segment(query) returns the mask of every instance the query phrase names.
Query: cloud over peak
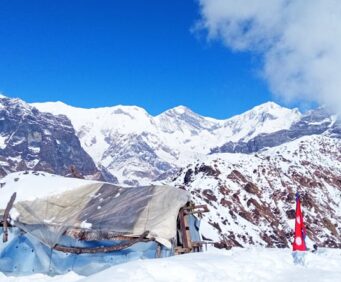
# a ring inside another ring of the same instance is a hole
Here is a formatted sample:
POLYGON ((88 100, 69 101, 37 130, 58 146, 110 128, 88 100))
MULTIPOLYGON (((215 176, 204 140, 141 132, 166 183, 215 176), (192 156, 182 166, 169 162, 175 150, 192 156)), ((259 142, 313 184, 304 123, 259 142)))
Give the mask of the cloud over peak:
POLYGON ((227 47, 237 51, 248 51, 255 52, 261 56, 263 60, 262 72, 272 92, 286 101, 311 101, 326 105, 341 114, 341 1, 335 0, 274 0, 270 1, 262 0, 200 0, 201 18, 198 26, 207 31, 208 39, 221 39, 227 47))

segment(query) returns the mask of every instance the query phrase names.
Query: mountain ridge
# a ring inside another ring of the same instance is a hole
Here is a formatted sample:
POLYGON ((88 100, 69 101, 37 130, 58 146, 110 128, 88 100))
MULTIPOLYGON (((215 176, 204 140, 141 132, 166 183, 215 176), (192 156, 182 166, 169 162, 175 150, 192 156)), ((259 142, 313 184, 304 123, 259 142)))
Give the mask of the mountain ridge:
POLYGON ((321 135, 305 136, 295 140, 264 151, 250 154, 232 153, 213 154, 205 157, 181 169, 177 175, 168 180, 173 186, 184 189, 190 192, 195 203, 208 205, 210 212, 203 215, 201 232, 206 239, 221 242, 216 246, 225 247, 256 245, 272 247, 290 247, 293 236, 295 213, 295 193, 299 192, 301 196, 308 237, 319 246, 341 248, 341 140, 321 135))
POLYGON ((93 176, 103 180, 100 172, 89 155, 83 150, 70 121, 66 116, 55 116, 50 113, 44 113, 20 99, 11 99, 1 95, 0 100, 0 139, 1 175, 3 176, 10 172, 21 170, 43 170, 62 175, 72 174, 70 170, 72 166, 77 167, 78 172, 84 176, 93 176))
MULTIPOLYGON (((195 204, 208 204, 210 211, 202 220, 202 232, 205 238, 218 242, 217 247, 224 247, 256 245, 276 247, 289 247, 292 235, 295 191, 300 191, 302 195, 302 206, 306 212, 308 236, 321 246, 341 247, 341 190, 341 131, 340 120, 323 109, 318 109, 302 114, 296 109, 287 109, 271 102, 261 105, 242 114, 223 121, 203 117, 182 106, 166 111, 155 118, 137 106, 120 106, 89 110, 73 108, 61 103, 57 105, 50 103, 45 106, 65 115, 55 115, 43 111, 44 105, 38 105, 38 109, 19 99, 0 98, 0 160, 2 176, 12 171, 27 170, 32 167, 19 166, 15 158, 22 155, 29 162, 35 160, 38 164, 48 155, 62 161, 55 172, 63 175, 71 162, 84 176, 89 169, 81 166, 87 165, 91 167, 90 172, 101 173, 104 178, 123 185, 134 186, 156 184, 169 184, 189 191, 195 204), (47 139, 50 145, 44 148, 41 141, 47 139), (15 137, 14 143, 8 142, 10 136, 15 137), (42 148, 49 152, 40 156, 42 148)), ((36 167, 32 170, 51 171, 49 164, 36 167)))
POLYGON ((176 169, 196 158, 197 155, 206 154, 214 147, 220 144, 221 146, 228 140, 249 139, 253 136, 276 129, 287 129, 302 116, 298 109, 288 109, 271 102, 260 105, 240 115, 224 120, 219 120, 202 116, 183 106, 175 107, 155 116, 149 115, 144 109, 134 106, 117 106, 94 109, 75 108, 60 102, 56 103, 50 102, 48 103, 33 103, 32 105, 43 111, 51 112, 55 114, 64 114, 69 117, 73 124, 83 147, 92 157, 98 165, 103 166, 119 178, 119 182, 146 184, 166 173, 168 169, 176 169), (136 149, 132 150, 128 147, 119 151, 135 152, 134 156, 131 154, 119 164, 114 164, 109 160, 116 158, 117 150, 112 144, 128 144, 136 149), (145 147, 148 143, 149 151, 154 153, 145 159, 142 152, 137 150, 138 147, 145 147), (163 164, 159 168, 148 174, 155 163, 163 164), (126 167, 132 172, 127 179, 122 167, 126 167))

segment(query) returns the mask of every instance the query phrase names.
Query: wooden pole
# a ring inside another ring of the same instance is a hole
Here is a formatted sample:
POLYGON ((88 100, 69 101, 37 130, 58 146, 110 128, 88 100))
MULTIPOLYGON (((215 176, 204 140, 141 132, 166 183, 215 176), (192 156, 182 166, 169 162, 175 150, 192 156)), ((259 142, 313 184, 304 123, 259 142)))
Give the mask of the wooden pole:
POLYGON ((101 247, 87 248, 75 247, 71 247, 60 245, 58 244, 53 247, 53 249, 66 253, 81 254, 87 253, 88 254, 101 253, 105 253, 109 252, 122 250, 127 248, 139 242, 143 241, 146 236, 148 235, 149 231, 146 231, 141 235, 133 240, 127 241, 118 245, 113 246, 101 247))
POLYGON ((6 207, 3 218, 3 241, 4 243, 8 241, 8 223, 9 213, 13 206, 14 202, 16 198, 16 193, 13 193, 6 207))

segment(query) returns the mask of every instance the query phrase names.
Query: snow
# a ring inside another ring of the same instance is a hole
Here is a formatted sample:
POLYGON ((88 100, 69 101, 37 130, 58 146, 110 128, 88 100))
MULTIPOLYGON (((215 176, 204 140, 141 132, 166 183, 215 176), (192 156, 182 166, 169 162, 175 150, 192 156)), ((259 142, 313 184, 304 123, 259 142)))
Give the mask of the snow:
POLYGON ((28 276, 20 277, 8 277, 6 276, 0 272, 0 282, 30 282, 32 281, 37 282, 42 281, 40 282, 45 282, 49 281, 54 282, 69 282, 78 281, 83 277, 71 272, 65 275, 63 275, 51 277, 41 274, 37 274, 28 276))
POLYGON ((64 192, 78 187, 90 183, 94 183, 94 181, 80 179, 74 178, 69 178, 55 175, 44 172, 16 172, 8 175, 1 179, 1 182, 6 184, 1 188, 0 195, 0 210, 5 208, 12 194, 15 192, 17 193, 16 201, 30 200, 34 200, 36 198, 41 198, 64 192))
MULTIPOLYGON (((82 146, 96 163, 103 166, 116 176, 121 184, 126 180, 137 181, 142 185, 147 184, 157 176, 149 172, 156 170, 155 163, 166 162, 174 167, 181 167, 197 158, 198 154, 208 154, 213 146, 220 146, 230 141, 248 140, 261 133, 268 133, 283 129, 287 129, 302 116, 297 109, 288 109, 271 102, 258 106, 243 114, 224 120, 220 120, 202 116, 193 112, 184 106, 179 106, 168 110, 156 116, 149 115, 143 108, 132 106, 126 106, 120 105, 111 107, 87 109, 73 107, 60 102, 47 102, 30 104, 42 111, 57 114, 63 114, 69 117, 79 137, 82 146), (156 159, 144 158, 138 151, 133 153, 131 148, 137 147, 141 144, 147 144, 156 155, 156 159), (131 152, 131 154, 121 154, 121 152, 131 152), (124 171, 130 171, 129 176, 124 171)), ((167 171, 159 171, 160 174, 167 171)))
POLYGON ((17 281, 68 281, 96 282, 117 281, 137 281, 146 282, 161 281, 165 282, 170 281, 184 282, 221 281, 279 281, 296 281, 300 282, 311 281, 340 281, 341 273, 341 250, 337 249, 319 249, 317 253, 306 252, 304 255, 304 265, 295 265, 293 259, 291 249, 248 248, 244 249, 234 248, 228 251, 223 251, 210 249, 208 252, 183 255, 160 259, 138 260, 123 264, 117 265, 85 278, 77 275, 71 272, 66 275, 51 277, 41 275, 37 275, 22 277, 6 277, 0 273, 0 282, 17 281))
POLYGON ((60 102, 48 102, 31 104, 40 110, 57 114, 65 114, 70 118, 74 126, 80 137, 83 146, 87 149, 89 153, 97 162, 101 161, 103 154, 109 145, 105 140, 106 137, 114 138, 118 135, 137 134, 147 133, 151 136, 157 136, 157 142, 156 146, 162 143, 173 150, 186 151, 190 151, 194 150, 203 153, 208 153, 207 143, 216 144, 222 143, 232 139, 250 138, 254 135, 277 130, 289 128, 291 124, 299 118, 300 114, 296 109, 292 110, 284 108, 270 102, 255 108, 241 115, 225 120, 219 120, 203 117, 194 113, 189 109, 183 106, 179 106, 164 112, 159 115, 154 117, 148 114, 144 109, 132 106, 117 106, 104 108, 90 109, 85 109, 72 107, 60 102), (272 119, 264 119, 264 112, 272 116, 272 119), (241 126, 246 129, 240 131, 241 126), (257 125, 257 131, 253 130, 257 125), (92 142, 96 139, 96 143, 92 142))
POLYGON ((31 161, 27 161, 25 162, 27 167, 27 168, 32 169, 41 161, 39 159, 35 159, 31 161))
POLYGON ((92 225, 93 224, 89 223, 85 220, 86 221, 82 221, 80 225, 80 228, 91 229, 92 225))
POLYGON ((8 138, 8 136, 4 136, 0 135, 0 149, 5 149, 7 145, 6 141, 8 138))
POLYGON ((189 109, 186 107, 181 105, 179 106, 178 106, 172 109, 174 111, 179 114, 183 114, 187 112, 186 111, 189 109))
POLYGON ((240 115, 235 116, 231 118, 226 121, 224 127, 219 130, 224 130, 228 129, 232 130, 231 134, 228 141, 238 142, 240 140, 248 141, 249 140, 260 134, 267 133, 271 133, 280 130, 285 129, 289 129, 293 123, 298 121, 301 117, 301 113, 296 109, 288 109, 280 106, 272 102, 268 102, 261 105, 257 106, 250 110, 240 115))
POLYGON ((20 216, 19 212, 14 208, 16 207, 12 207, 12 209, 11 209, 9 214, 12 221, 13 219, 14 221, 20 216))
POLYGON ((19 139, 14 142, 12 142, 11 146, 12 144, 12 146, 16 146, 24 142, 25 140, 25 138, 21 138, 19 139))
POLYGON ((234 249, 230 251, 191 254, 163 259, 153 260, 136 261, 121 265, 116 266, 102 272, 80 281, 88 282, 109 281, 146 281, 338 281, 341 276, 341 250, 321 250, 320 254, 307 253, 305 259, 305 267, 294 265, 292 255, 290 249, 234 249))
MULTIPOLYGON (((256 154, 236 154, 226 153, 203 156, 193 163, 187 166, 177 177, 168 179, 170 185, 183 188, 185 175, 189 170, 193 172, 190 177, 190 181, 186 183, 186 189, 192 193, 192 200, 199 205, 208 203, 209 213, 203 215, 200 231, 205 237, 219 242, 223 237, 232 233, 236 236, 235 240, 243 246, 256 245, 266 246, 269 244, 259 235, 264 234, 270 234, 275 230, 267 218, 262 216, 257 220, 253 216, 258 209, 251 201, 270 210, 279 229, 289 234, 294 229, 294 220, 289 220, 286 212, 295 209, 295 202, 288 203, 285 199, 274 198, 275 193, 285 195, 297 189, 304 194, 308 192, 318 209, 309 208, 305 210, 305 218, 311 228, 316 229, 316 234, 311 239, 318 243, 325 243, 329 237, 339 243, 341 238, 337 235, 332 237, 330 230, 313 222, 315 218, 328 218, 339 229, 338 225, 341 217, 341 192, 337 185, 330 182, 325 176, 338 178, 341 174, 341 168, 339 159, 341 144, 339 140, 317 135, 311 135, 292 141, 256 154), (309 188, 302 185, 291 176, 295 174, 304 176, 312 181, 319 182, 321 186, 309 188), (244 187, 247 182, 253 183, 259 188, 260 194, 253 194, 246 191, 244 187), (205 174, 198 169, 204 165, 217 170, 218 176, 205 174), (229 178, 233 171, 238 171, 246 180, 229 178), (211 192, 214 200, 209 200, 203 196, 206 189, 211 192), (239 215, 242 211, 249 213, 249 221, 239 215), (221 187, 226 187, 228 192, 225 196, 220 190, 221 187), (321 170, 323 177, 319 178, 314 173, 321 170), (213 224, 220 226, 221 234, 213 224), (234 193, 238 195, 238 201, 233 197, 234 193), (272 212, 278 210, 278 216, 272 212), (231 204, 224 205, 223 201, 231 204)), ((291 241, 287 241, 286 246, 290 245, 291 241)))
POLYGON ((28 148, 31 152, 35 154, 39 154, 40 152, 40 147, 28 146, 28 148))

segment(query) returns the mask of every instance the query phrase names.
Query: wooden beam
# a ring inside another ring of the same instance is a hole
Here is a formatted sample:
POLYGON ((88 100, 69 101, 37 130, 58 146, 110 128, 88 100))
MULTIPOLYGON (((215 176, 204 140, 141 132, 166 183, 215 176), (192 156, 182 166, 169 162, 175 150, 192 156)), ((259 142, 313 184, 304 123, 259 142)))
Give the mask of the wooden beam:
MULTIPOLYGON (((139 242, 142 242, 149 233, 149 231, 146 231, 141 235, 133 240, 130 240, 114 246, 98 247, 91 248, 71 247, 60 245, 58 244, 53 247, 53 249, 66 253, 81 254, 87 253, 88 254, 100 253, 104 253, 123 250, 139 242)), ((149 239, 152 240, 154 239, 149 239)))
MULTIPOLYGON (((118 241, 124 241, 135 240, 136 238, 137 237, 132 237, 122 233, 121 234, 117 232, 111 231, 101 231, 88 229, 76 228, 68 228, 63 235, 69 236, 77 240, 82 241, 99 241, 103 240, 118 241)), ((145 242, 145 240, 150 241, 150 239, 143 239, 145 242)))
POLYGON ((9 213, 13 206, 14 202, 16 198, 16 193, 13 193, 6 207, 3 217, 3 241, 4 243, 8 241, 8 223, 9 213))

